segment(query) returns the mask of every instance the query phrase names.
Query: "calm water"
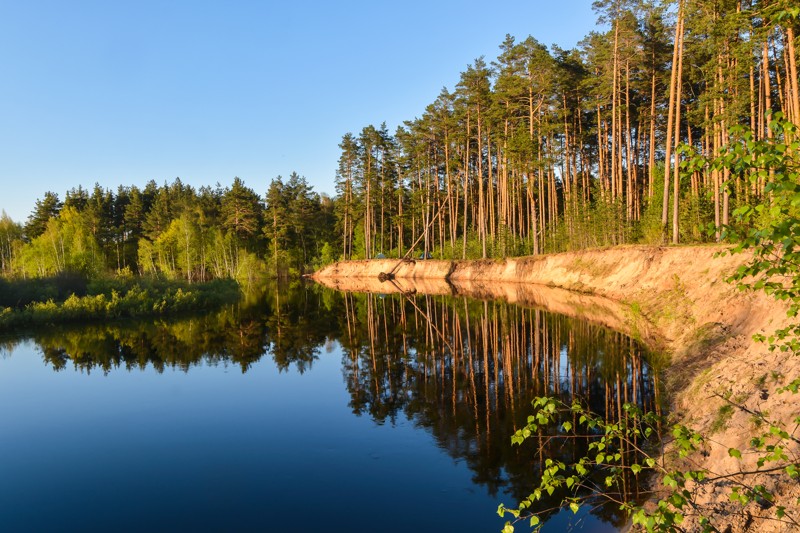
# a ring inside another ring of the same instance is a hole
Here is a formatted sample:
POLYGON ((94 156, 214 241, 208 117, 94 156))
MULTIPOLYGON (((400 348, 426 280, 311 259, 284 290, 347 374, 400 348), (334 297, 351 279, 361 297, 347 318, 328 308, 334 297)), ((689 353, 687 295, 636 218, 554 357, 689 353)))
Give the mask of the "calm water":
MULTIPOLYGON (((48 330, 26 338, 0 337, 0 531, 500 531, 504 522, 495 512, 500 501, 512 506, 536 484, 539 459, 533 446, 511 447, 510 436, 529 416, 531 398, 538 394, 581 395, 596 409, 613 412, 617 395, 651 409, 655 403, 653 377, 638 345, 623 335, 573 319, 499 303, 450 298, 340 294, 313 286, 267 292, 216 314, 170 322, 128 323, 48 330)), ((544 531, 561 531, 576 522, 580 531, 616 531, 622 523, 612 509, 553 516, 544 531)), ((569 458, 582 452, 578 449, 555 448, 547 453, 569 458)))

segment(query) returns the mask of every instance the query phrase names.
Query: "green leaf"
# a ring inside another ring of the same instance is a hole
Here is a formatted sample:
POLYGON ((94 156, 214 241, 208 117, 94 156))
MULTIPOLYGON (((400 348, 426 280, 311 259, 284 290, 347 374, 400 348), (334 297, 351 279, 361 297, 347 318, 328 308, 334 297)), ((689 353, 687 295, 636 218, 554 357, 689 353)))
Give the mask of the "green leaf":
POLYGON ((597 454, 595 462, 598 464, 602 464, 603 463, 605 459, 605 455, 601 453, 600 453, 598 454, 597 454))
POLYGON ((737 449, 733 448, 729 448, 728 453, 730 457, 734 457, 740 459, 742 458, 741 452, 737 449))
POLYGON ((572 510, 574 514, 577 514, 578 510, 579 510, 580 506, 579 504, 575 502, 571 502, 569 505, 570 509, 572 510))
POLYGON ((642 468, 642 466, 638 464, 633 464, 632 466, 631 464, 631 469, 634 474, 637 475, 641 472, 642 468))

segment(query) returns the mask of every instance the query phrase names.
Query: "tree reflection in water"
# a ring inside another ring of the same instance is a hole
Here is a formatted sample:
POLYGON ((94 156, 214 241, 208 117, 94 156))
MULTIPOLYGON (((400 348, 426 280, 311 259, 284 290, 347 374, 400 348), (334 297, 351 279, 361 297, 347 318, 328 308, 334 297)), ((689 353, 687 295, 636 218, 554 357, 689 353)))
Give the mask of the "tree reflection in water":
MULTIPOLYGON (((625 415, 621 406, 628 401, 646 410, 659 410, 658 380, 641 346, 628 336, 581 320, 502 303, 441 296, 414 296, 341 293, 320 287, 297 285, 290 287, 270 287, 214 314, 169 321, 112 323, 75 328, 56 328, 32 334, 47 363, 59 371, 71 364, 82 372, 153 368, 160 372, 170 368, 186 371, 197 365, 237 364, 244 373, 265 355, 271 358, 281 372, 293 367, 301 373, 310 369, 324 347, 337 340, 342 350, 342 370, 350 397, 350 406, 355 415, 369 415, 377 424, 393 423, 402 416, 430 432, 444 451, 469 465, 474 482, 485 486, 494 497, 503 491, 520 501, 536 484, 546 457, 571 462, 585 454, 589 439, 550 440, 543 433, 535 443, 511 447, 510 438, 532 412, 530 400, 537 395, 554 395, 567 402, 579 396, 595 411, 612 420, 625 415)), ((607 506, 594 511, 610 523, 621 524, 623 517, 607 506)), ((5 339, 3 346, 9 351, 17 341, 5 339)), ((628 489, 636 496, 637 485, 632 481, 628 489)))
MULTIPOLYGON (((546 458, 573 462, 586 453, 589 439, 549 441, 544 433, 539 437, 537 446, 511 447, 510 436, 525 423, 532 410, 529 402, 536 396, 553 395, 569 403, 576 396, 610 420, 625 416, 623 405, 630 402, 645 410, 659 410, 657 375, 647 363, 643 347, 626 335, 577 319, 503 303, 428 296, 409 297, 344 294, 346 324, 339 339, 344 349, 343 367, 355 414, 367 413, 380 423, 403 416, 428 429, 454 459, 466 460, 474 474, 473 481, 486 486, 493 495, 505 490, 518 500, 528 495, 537 482, 546 458)), ((626 520, 613 506, 596 510, 607 521, 620 525, 626 520)), ((631 480, 629 497, 637 497, 637 485, 631 480)), ((552 501, 542 501, 542 508, 550 507, 552 501)))

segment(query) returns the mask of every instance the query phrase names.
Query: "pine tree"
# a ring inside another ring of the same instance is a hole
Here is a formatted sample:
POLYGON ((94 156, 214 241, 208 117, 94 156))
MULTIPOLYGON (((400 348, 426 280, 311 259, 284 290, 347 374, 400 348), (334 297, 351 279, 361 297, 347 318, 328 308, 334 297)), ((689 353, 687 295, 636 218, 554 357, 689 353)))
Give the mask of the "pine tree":
POLYGON ((42 199, 36 201, 34 210, 28 219, 25 229, 25 236, 28 242, 43 234, 46 230, 48 221, 52 218, 57 217, 62 207, 62 203, 59 200, 57 194, 47 190, 42 199))
POLYGON ((239 243, 243 245, 249 250, 254 250, 259 242, 263 224, 263 207, 260 197, 251 189, 245 186, 243 181, 236 176, 231 186, 224 191, 221 200, 220 216, 223 228, 233 234, 239 243))
POLYGON ((357 209, 356 205, 355 184, 360 181, 358 160, 360 148, 356 139, 351 133, 347 133, 343 137, 339 147, 342 152, 340 157, 336 175, 336 190, 338 194, 338 200, 336 204, 337 218, 339 222, 342 239, 341 251, 343 259, 351 259, 353 252, 354 224, 356 217, 357 209))

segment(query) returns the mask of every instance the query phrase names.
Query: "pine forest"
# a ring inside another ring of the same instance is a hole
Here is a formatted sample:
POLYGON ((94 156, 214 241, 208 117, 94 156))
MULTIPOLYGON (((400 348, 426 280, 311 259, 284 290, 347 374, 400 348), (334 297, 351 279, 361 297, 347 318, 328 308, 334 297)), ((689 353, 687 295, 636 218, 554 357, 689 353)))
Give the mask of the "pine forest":
POLYGON ((383 257, 500 258, 632 243, 691 243, 722 240, 735 208, 761 203, 769 192, 769 172, 746 180, 721 166, 690 164, 696 154, 711 159, 725 154, 732 144, 782 139, 793 134, 777 126, 781 121, 800 124, 800 89, 797 60, 800 7, 788 0, 704 0, 669 2, 621 0, 595 1, 598 27, 572 49, 550 48, 535 39, 506 36, 495 59, 477 58, 464 69, 455 88, 444 88, 429 106, 391 132, 384 123, 342 136, 334 199, 316 192, 297 173, 251 190, 237 177, 231 186, 195 189, 176 180, 159 186, 154 180, 143 188, 121 186, 116 190, 73 188, 60 197, 47 191, 23 226, 4 216, 0 222, 0 272, 9 277, 38 277, 72 270, 90 274, 107 271, 159 274, 188 281, 300 273, 335 260, 383 257))

